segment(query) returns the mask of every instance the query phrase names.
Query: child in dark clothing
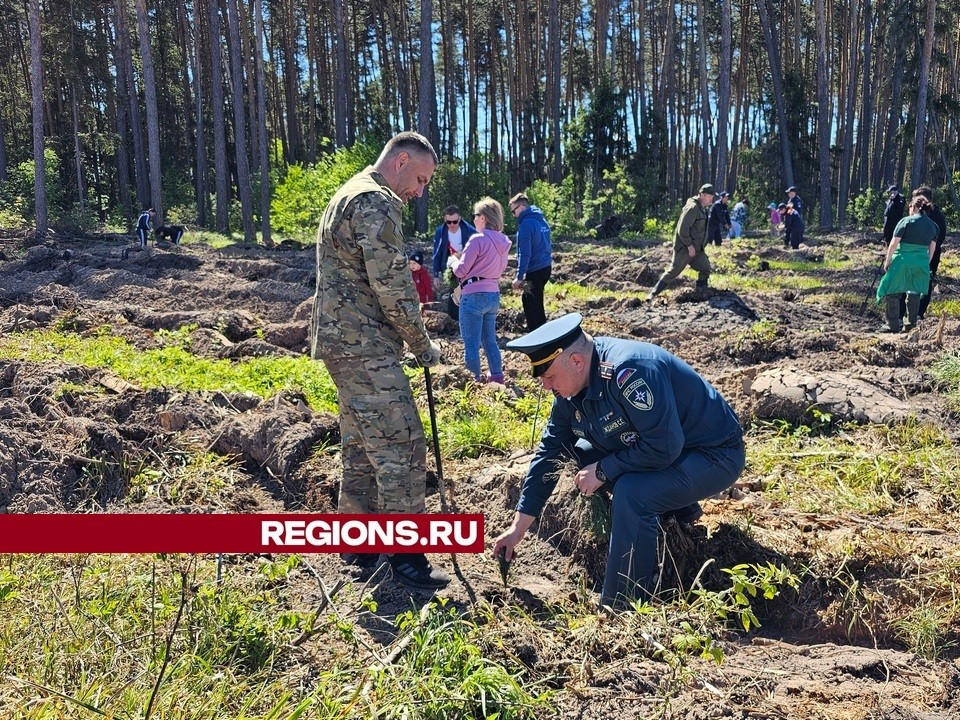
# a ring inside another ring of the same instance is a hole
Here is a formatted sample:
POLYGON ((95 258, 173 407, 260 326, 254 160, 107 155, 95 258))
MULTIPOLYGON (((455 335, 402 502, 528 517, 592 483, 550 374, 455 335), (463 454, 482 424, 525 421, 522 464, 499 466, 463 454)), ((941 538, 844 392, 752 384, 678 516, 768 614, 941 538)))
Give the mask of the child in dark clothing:
POLYGON ((421 304, 433 302, 434 298, 431 276, 429 271, 423 265, 423 254, 419 250, 410 255, 408 262, 412 276, 421 304))
POLYGON ((785 246, 794 249, 799 249, 800 244, 803 240, 803 234, 805 225, 802 219, 792 203, 787 203, 786 214, 784 218, 785 232, 784 240, 785 246))

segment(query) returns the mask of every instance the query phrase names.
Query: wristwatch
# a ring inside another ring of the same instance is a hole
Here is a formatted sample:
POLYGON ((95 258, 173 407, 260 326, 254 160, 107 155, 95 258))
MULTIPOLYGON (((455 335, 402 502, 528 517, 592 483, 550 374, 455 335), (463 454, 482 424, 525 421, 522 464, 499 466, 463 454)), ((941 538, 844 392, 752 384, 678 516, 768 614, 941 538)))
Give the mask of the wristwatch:
POLYGON ((599 461, 596 465, 595 474, 597 480, 604 484, 607 482, 607 478, 601 467, 599 461))

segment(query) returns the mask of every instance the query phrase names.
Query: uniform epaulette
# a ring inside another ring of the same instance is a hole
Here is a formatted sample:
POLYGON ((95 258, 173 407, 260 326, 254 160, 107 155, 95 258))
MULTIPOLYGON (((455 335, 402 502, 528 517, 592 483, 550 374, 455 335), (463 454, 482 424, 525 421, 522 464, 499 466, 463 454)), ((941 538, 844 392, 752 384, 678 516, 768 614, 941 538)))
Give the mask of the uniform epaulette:
POLYGON ((614 364, 609 362, 599 362, 599 373, 601 378, 607 380, 612 379, 614 372, 614 364))

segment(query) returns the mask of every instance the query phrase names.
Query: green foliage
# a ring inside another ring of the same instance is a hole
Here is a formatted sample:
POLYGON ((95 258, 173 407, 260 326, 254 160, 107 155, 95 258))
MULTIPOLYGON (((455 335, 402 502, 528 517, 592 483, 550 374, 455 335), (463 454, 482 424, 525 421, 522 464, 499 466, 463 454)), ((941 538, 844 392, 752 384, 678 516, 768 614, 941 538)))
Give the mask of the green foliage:
MULTIPOLYGON (((459 458, 474 458, 490 452, 504 452, 529 445, 532 425, 537 411, 535 393, 514 401, 501 393, 492 398, 478 393, 472 386, 461 390, 451 390, 446 393, 437 412, 441 443, 446 455, 459 458)), ((545 401, 540 408, 542 414, 549 411, 550 403, 545 401)), ((540 427, 544 426, 544 419, 539 416, 536 421, 540 427)))
MULTIPOLYGON (((34 224, 35 203, 34 184, 35 167, 32 158, 9 169, 8 181, 0 183, 0 221, 0 226, 15 227, 34 224)), ((44 151, 46 200, 48 216, 55 221, 63 210, 64 196, 64 187, 60 179, 60 160, 52 148, 46 147, 44 151)))
POLYGON ((647 184, 632 174, 627 163, 618 163, 611 169, 603 171, 603 178, 598 188, 594 199, 584 198, 584 213, 590 225, 600 222, 603 218, 614 214, 622 217, 626 227, 644 227, 644 217, 649 204, 647 184))
POLYGON ((953 624, 958 618, 957 603, 939 603, 926 599, 922 599, 903 615, 894 620, 893 625, 897 637, 906 644, 910 651, 929 660, 935 660, 942 656, 945 651, 958 645, 950 637, 953 633, 953 624))
MULTIPOLYGON (((7 557, 0 573, 0 593, 15 576, 14 588, 32 602, 5 602, 0 620, 0 670, 12 692, 0 695, 0 714, 30 720, 46 718, 141 717, 155 691, 154 717, 183 720, 235 717, 294 718, 323 697, 300 692, 296 699, 284 679, 278 679, 275 664, 283 660, 293 640, 315 621, 313 614, 292 612, 283 589, 265 574, 225 573, 221 582, 214 581, 214 562, 173 556, 81 556, 25 555, 7 557), (61 624, 70 630, 62 634, 53 629, 61 624)), ((319 686, 334 672, 326 669, 318 679, 319 686)), ((343 684, 331 677, 327 680, 337 689, 343 684)))
POLYGON ((699 589, 692 592, 699 605, 706 610, 709 614, 725 621, 733 621, 747 632, 760 627, 760 623, 753 610, 752 603, 759 596, 766 600, 771 600, 779 595, 781 586, 786 585, 796 590, 799 585, 799 578, 784 566, 778 567, 769 562, 765 565, 743 564, 721 570, 731 578, 731 587, 718 593, 699 589))
POLYGON ((851 511, 874 515, 884 515, 900 508, 916 482, 932 485, 949 507, 957 502, 960 489, 946 479, 960 474, 960 461, 948 437, 937 427, 912 423, 861 428, 837 425, 829 415, 821 413, 810 424, 794 426, 784 422, 755 423, 751 434, 755 439, 748 444, 748 466, 755 475, 764 479, 765 493, 771 500, 785 503, 804 512, 842 513, 851 511))
POLYGON ((581 233, 584 229, 576 214, 576 204, 574 200, 574 179, 569 175, 561 184, 557 185, 544 180, 536 180, 525 191, 533 205, 538 206, 543 212, 553 234, 574 234, 581 233))
POLYGON ((325 207, 336 191, 352 176, 376 160, 380 149, 372 144, 359 143, 349 148, 342 148, 320 160, 314 166, 290 165, 285 176, 278 181, 271 203, 271 218, 272 226, 278 235, 286 235, 301 240, 311 240, 315 234, 325 207))
POLYGON ((847 207, 848 221, 858 227, 875 227, 883 225, 883 212, 885 204, 883 196, 872 188, 868 188, 859 194, 851 197, 847 207))
POLYGON ((473 204, 481 198, 488 195, 499 201, 504 206, 505 233, 515 232, 516 222, 507 206, 510 194, 508 175, 502 171, 487 171, 480 168, 488 167, 488 159, 481 153, 464 161, 458 158, 443 159, 437 168, 429 186, 429 208, 428 229, 432 236, 433 231, 442 221, 444 209, 452 205, 456 205, 464 218, 471 220, 473 204))

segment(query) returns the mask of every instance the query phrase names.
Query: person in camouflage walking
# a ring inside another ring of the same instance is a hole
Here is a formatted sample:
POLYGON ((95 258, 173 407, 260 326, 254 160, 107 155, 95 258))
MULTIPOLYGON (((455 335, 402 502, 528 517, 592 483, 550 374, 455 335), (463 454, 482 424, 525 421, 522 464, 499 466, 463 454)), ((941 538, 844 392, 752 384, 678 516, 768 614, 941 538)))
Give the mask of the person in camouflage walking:
MULTIPOLYGON (((402 204, 422 195, 439 161, 430 141, 415 132, 402 132, 388 141, 376 163, 349 179, 330 200, 319 226, 317 245, 317 286, 312 319, 312 356, 324 362, 338 390, 342 448, 343 474, 337 508, 341 513, 421 513, 425 511, 426 447, 424 432, 400 359, 405 343, 425 368, 440 362, 440 350, 427 334, 420 313, 420 302, 410 278, 401 227, 402 204)), ((427 589, 439 589, 449 583, 449 576, 433 567, 424 554, 399 554, 388 557, 396 576, 410 586, 427 589)), ((377 559, 373 555, 350 558, 360 563, 377 559)))
POLYGON ((715 193, 713 185, 705 184, 700 187, 698 195, 688 199, 681 212, 674 234, 674 257, 671 265, 663 274, 651 290, 647 300, 651 300, 664 290, 668 283, 680 275, 688 265, 699 273, 695 288, 705 290, 708 286, 708 279, 711 272, 711 267, 705 248, 708 241, 707 230, 708 220, 715 193))

